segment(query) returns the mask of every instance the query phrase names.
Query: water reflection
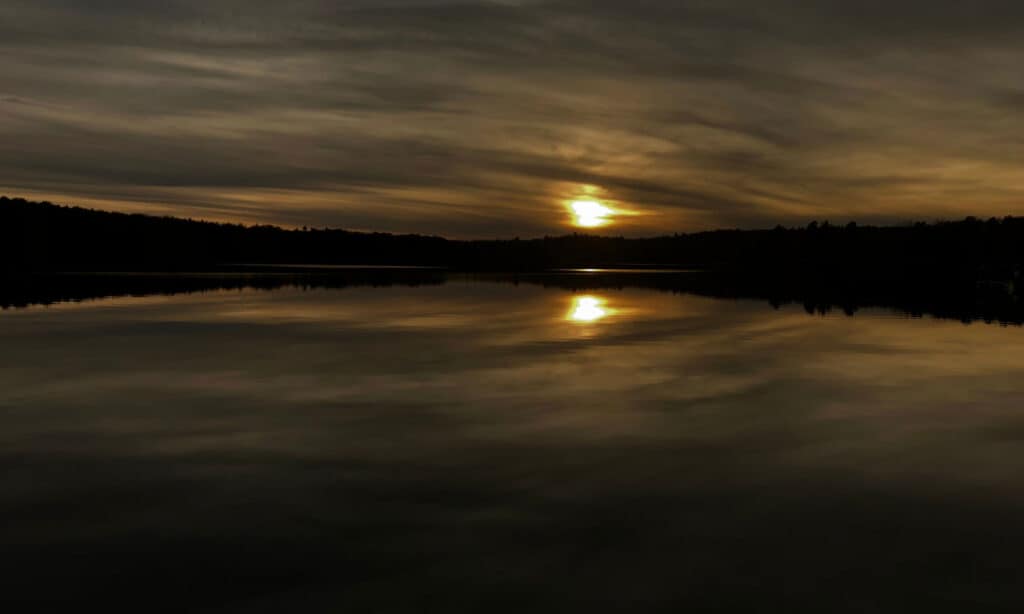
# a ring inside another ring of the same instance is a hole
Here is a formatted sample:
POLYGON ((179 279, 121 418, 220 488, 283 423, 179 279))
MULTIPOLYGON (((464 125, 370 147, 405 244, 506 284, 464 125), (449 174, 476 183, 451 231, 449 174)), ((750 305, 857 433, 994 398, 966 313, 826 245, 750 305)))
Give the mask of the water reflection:
POLYGON ((628 288, 574 294, 572 288, 459 281, 446 285, 214 291, 199 294, 116 299, 0 312, 0 541, 6 598, 132 601, 136 597, 186 601, 180 609, 379 612, 528 611, 977 611, 976 602, 1014 612, 1024 578, 1018 554, 1024 550, 1024 412, 1024 330, 931 319, 903 319, 882 311, 808 317, 804 309, 628 288))
POLYGON ((925 314, 968 322, 981 320, 1006 324, 1024 324, 1024 302, 1013 295, 994 293, 982 284, 878 284, 862 288, 837 287, 814 280, 782 280, 678 270, 573 269, 528 273, 480 273, 464 274, 435 270, 377 268, 299 269, 270 267, 262 272, 227 272, 203 274, 57 274, 7 278, 0 285, 0 310, 122 296, 168 295, 226 289, 335 288, 440 285, 465 281, 538 285, 585 293, 633 288, 647 288, 675 294, 680 293, 728 299, 758 299, 776 306, 799 303, 808 314, 827 314, 836 310, 852 316, 861 309, 884 308, 917 317, 925 314))
POLYGON ((606 307, 606 300, 592 295, 574 297, 569 311, 566 318, 571 321, 581 323, 592 323, 602 319, 614 312, 606 307))

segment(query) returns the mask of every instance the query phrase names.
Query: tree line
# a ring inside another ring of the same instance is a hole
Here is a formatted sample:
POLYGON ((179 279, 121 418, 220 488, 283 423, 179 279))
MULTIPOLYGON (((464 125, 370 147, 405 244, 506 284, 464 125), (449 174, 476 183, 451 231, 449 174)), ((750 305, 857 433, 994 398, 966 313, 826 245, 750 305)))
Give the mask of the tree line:
POLYGON ((1011 217, 885 226, 836 225, 814 222, 802 227, 759 230, 721 230, 635 239, 578 234, 531 239, 483 240, 455 240, 423 235, 356 232, 338 229, 287 229, 266 225, 245 225, 102 211, 0 196, 0 271, 11 273, 69 271, 164 271, 209 270, 240 263, 436 266, 465 271, 525 271, 578 267, 680 267, 745 273, 758 276, 863 279, 939 278, 1010 284, 1019 281, 1024 263, 1024 218, 1011 217))

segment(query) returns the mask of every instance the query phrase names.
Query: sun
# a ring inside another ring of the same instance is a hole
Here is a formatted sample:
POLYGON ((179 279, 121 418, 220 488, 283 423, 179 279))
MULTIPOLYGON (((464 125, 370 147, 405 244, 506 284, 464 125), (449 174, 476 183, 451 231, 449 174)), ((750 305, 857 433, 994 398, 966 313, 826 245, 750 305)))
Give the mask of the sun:
POLYGON ((590 200, 577 200, 570 203, 570 208, 574 217, 574 224, 577 226, 587 228, 599 227, 611 223, 609 217, 616 212, 596 201, 590 200))

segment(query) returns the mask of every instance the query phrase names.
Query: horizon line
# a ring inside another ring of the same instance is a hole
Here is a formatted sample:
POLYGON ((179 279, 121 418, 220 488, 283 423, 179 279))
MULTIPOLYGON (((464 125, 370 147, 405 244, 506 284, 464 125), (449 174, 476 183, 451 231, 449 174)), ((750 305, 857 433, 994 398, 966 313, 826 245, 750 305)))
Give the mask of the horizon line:
POLYGON ((920 220, 908 220, 900 223, 884 224, 862 223, 852 220, 842 223, 832 223, 827 219, 813 219, 801 226, 787 226, 780 223, 770 227, 722 227, 687 232, 676 231, 655 235, 633 236, 597 234, 580 229, 560 234, 526 237, 458 238, 436 234, 425 234, 417 232, 399 232, 383 230, 354 230, 342 227, 289 226, 277 223, 252 223, 225 221, 166 214, 121 211, 112 209, 102 209, 74 204, 67 204, 44 200, 34 200, 20 196, 0 195, 0 202, 16 202, 114 215, 133 216, 226 226, 238 226, 246 229, 261 228, 270 228, 286 232, 342 232, 354 234, 417 237, 455 242, 466 242, 535 241, 576 237, 617 240, 638 241, 727 232, 768 232, 777 230, 794 231, 828 228, 872 228, 876 229, 913 227, 923 224, 927 226, 975 221, 984 222, 1024 219, 1024 216, 1005 215, 1001 217, 991 216, 985 218, 973 215, 967 215, 961 219, 936 218, 930 221, 920 220))

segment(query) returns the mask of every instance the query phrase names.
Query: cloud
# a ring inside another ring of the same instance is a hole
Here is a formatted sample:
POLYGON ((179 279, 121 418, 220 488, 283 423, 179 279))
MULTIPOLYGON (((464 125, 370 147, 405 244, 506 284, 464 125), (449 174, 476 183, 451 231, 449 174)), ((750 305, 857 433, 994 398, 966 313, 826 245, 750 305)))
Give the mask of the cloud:
POLYGON ((124 208, 238 219, 480 236, 562 232, 567 227, 562 201, 584 185, 598 186, 608 199, 639 213, 620 228, 629 235, 711 227, 804 223, 812 218, 885 220, 1024 213, 1014 152, 1024 132, 1017 114, 1024 10, 1017 3, 875 2, 661 2, 305 1, 289 3, 180 0, 174 2, 15 0, 0 8, 0 127, 8 137, 0 147, 0 189, 124 208))

